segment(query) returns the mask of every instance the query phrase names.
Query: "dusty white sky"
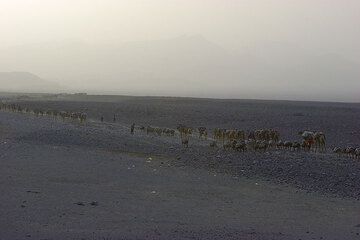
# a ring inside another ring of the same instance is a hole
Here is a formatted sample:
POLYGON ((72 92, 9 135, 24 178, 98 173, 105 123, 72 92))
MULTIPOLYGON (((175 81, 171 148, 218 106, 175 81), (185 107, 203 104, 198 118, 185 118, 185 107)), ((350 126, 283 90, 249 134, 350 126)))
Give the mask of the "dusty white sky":
MULTIPOLYGON (((0 48, 23 45, 53 42, 60 43, 71 41, 85 42, 91 44, 105 44, 110 45, 130 41, 147 41, 151 40, 175 38, 182 35, 200 35, 208 40, 218 44, 228 50, 242 51, 250 47, 256 53, 257 44, 276 42, 292 45, 317 55, 326 54, 339 54, 342 58, 359 63, 360 51, 360 1, 356 0, 185 0, 0 0, 0 48)), ((39 73, 51 77, 51 72, 44 71, 39 73)), ((21 69, 31 71, 35 69, 21 69)))
POLYGON ((120 41, 149 40, 163 38, 170 38, 185 34, 200 34, 211 40, 230 47, 238 47, 249 42, 266 40, 277 41, 288 41, 303 45, 326 48, 336 48, 332 51, 348 51, 352 44, 359 45, 360 39, 360 1, 355 0, 202 0, 0 0, 0 17, 1 41, 2 45, 25 44, 31 42, 71 40, 80 40, 101 43, 120 41))

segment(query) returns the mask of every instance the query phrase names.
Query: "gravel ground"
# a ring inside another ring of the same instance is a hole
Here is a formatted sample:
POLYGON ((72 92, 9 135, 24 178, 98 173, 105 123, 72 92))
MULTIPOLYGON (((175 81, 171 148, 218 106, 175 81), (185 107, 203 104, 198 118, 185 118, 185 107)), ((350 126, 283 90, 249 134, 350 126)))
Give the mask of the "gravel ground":
MULTIPOLYGON (((2 194, 0 200, 0 239, 359 239, 360 205, 358 201, 360 189, 360 165, 358 161, 331 154, 300 153, 274 150, 268 153, 239 153, 210 149, 207 142, 192 139, 189 149, 180 148, 179 138, 148 136, 140 132, 130 135, 128 125, 140 114, 142 123, 151 123, 158 126, 173 126, 172 120, 179 116, 178 122, 183 122, 179 114, 165 119, 151 115, 147 120, 142 113, 132 113, 129 118, 122 117, 116 124, 96 122, 95 114, 89 114, 93 120, 85 124, 58 121, 48 117, 37 117, 27 114, 0 112, 1 155, 0 180, 2 194)), ((331 104, 309 103, 309 113, 312 117, 303 122, 314 121, 314 116, 318 116, 317 127, 329 127, 336 124, 318 115, 332 112, 332 120, 344 118, 339 124, 344 130, 334 128, 330 134, 341 133, 340 137, 329 139, 330 144, 356 144, 358 138, 355 117, 359 117, 359 105, 334 104, 335 113, 331 104)), ((81 102, 74 105, 70 102, 27 102, 37 107, 41 104, 67 109, 70 105, 79 109, 81 104, 89 109, 95 105, 104 112, 103 103, 81 102)), ((230 106, 219 125, 228 127, 231 123, 226 120, 233 110, 230 106)), ((215 120, 211 117, 220 114, 214 111, 201 119, 211 118, 206 126, 215 127, 215 120)), ((241 122, 245 129, 261 125, 248 119, 241 122)), ((287 125, 280 130, 283 136, 293 137, 291 127, 287 125)), ((271 113, 263 123, 264 127, 274 127, 271 113)), ((300 117, 290 112, 288 116, 291 126, 300 117)), ((196 112, 191 123, 200 125, 196 112)), ((118 103, 118 109, 129 109, 118 103)), ((272 103, 276 113, 279 106, 272 103)), ((282 124, 285 119, 278 117, 282 124)), ((296 125, 300 130, 304 125, 296 125)), ((261 118, 262 110, 256 120, 261 118)), ((167 112, 158 107, 160 112, 167 112)))
POLYGON ((193 127, 204 126, 212 129, 218 127, 222 128, 250 130, 264 128, 273 128, 278 130, 284 140, 296 140, 298 131, 306 129, 320 130, 326 133, 329 147, 336 146, 360 145, 360 129, 359 125, 360 113, 360 103, 354 103, 295 102, 287 101, 228 100, 173 98, 102 96, 87 96, 76 99, 66 98, 61 101, 18 101, 21 105, 33 108, 52 109, 87 112, 90 118, 97 120, 104 116, 105 121, 111 122, 115 113, 119 122, 129 125, 134 122, 143 125, 151 125, 174 128, 180 123, 193 127))
MULTIPOLYGON (((70 144, 85 145, 92 147, 103 145, 112 149, 122 149, 123 145, 114 134, 116 126, 128 126, 133 122, 144 125, 151 125, 175 128, 180 122, 195 127, 199 126, 229 128, 248 129, 273 128, 279 131, 283 140, 300 140, 296 133, 301 130, 310 129, 325 131, 327 138, 328 149, 338 146, 360 146, 360 104, 309 102, 266 101, 244 100, 220 100, 163 98, 119 97, 108 98, 87 96, 83 101, 35 101, 19 102, 20 105, 32 108, 52 109, 78 111, 86 111, 91 119, 96 121, 102 114, 107 120, 112 120, 113 114, 117 115, 119 124, 104 123, 102 127, 108 126, 109 134, 113 140, 109 143, 103 140, 104 136, 88 129, 73 129, 80 138, 74 139, 70 136, 75 133, 65 132, 57 133, 57 137, 49 139, 45 131, 36 132, 37 136, 28 136, 24 138, 36 138, 40 141, 52 141, 59 144, 70 144), (95 102, 90 100, 99 100, 95 102)), ((241 153, 225 152, 221 150, 214 151, 208 147, 209 142, 200 142, 195 139, 191 141, 192 147, 187 151, 182 151, 177 139, 165 138, 166 145, 162 144, 163 139, 141 135, 141 139, 126 139, 127 151, 138 152, 137 144, 143 145, 142 152, 171 155, 176 159, 181 156, 183 158, 176 164, 181 165, 185 164, 199 168, 204 168, 227 173, 237 176, 251 177, 256 176, 268 181, 284 183, 309 191, 316 191, 325 194, 333 194, 340 197, 360 198, 360 161, 332 154, 330 150, 326 154, 283 151, 274 150, 267 153, 241 153), (150 144, 145 144, 138 142, 143 141, 150 144)), ((128 131, 126 127, 123 131, 128 131)))

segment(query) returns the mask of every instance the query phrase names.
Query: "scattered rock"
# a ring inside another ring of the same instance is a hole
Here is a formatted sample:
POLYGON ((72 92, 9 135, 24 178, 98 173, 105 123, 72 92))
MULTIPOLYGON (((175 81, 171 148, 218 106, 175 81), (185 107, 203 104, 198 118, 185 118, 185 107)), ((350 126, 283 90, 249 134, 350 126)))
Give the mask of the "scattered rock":
POLYGON ((30 193, 39 194, 41 192, 37 191, 28 190, 27 192, 30 193))

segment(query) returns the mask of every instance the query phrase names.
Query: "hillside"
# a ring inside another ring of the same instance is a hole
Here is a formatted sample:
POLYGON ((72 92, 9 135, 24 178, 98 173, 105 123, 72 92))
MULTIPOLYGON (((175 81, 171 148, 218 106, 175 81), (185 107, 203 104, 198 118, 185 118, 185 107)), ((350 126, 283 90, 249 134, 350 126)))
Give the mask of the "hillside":
POLYGON ((43 79, 31 73, 27 72, 0 72, 0 91, 11 92, 18 92, 37 93, 52 92, 56 92, 61 91, 61 87, 57 84, 43 79))

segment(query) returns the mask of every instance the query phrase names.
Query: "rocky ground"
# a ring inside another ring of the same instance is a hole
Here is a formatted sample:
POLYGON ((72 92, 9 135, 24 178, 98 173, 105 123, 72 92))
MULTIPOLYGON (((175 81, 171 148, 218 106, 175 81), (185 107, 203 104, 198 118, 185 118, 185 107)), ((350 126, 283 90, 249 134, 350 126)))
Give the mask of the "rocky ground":
POLYGON ((297 139, 296 131, 312 124, 317 129, 326 129, 330 145, 343 145, 360 143, 356 119, 360 118, 360 106, 353 104, 262 102, 246 101, 235 106, 235 101, 222 101, 211 104, 206 100, 196 100, 192 108, 191 100, 180 100, 177 109, 173 99, 164 101, 163 109, 155 98, 153 105, 143 99, 108 102, 30 101, 21 103, 33 107, 87 109, 91 119, 85 124, 56 120, 50 117, 37 117, 27 114, 0 112, 0 183, 2 193, 0 199, 0 239, 360 239, 360 205, 357 200, 360 195, 360 166, 359 161, 330 153, 310 153, 273 150, 267 153, 241 153, 208 148, 208 142, 191 139, 189 148, 185 149, 180 146, 178 137, 159 137, 136 131, 134 136, 129 133, 129 122, 171 127, 181 122, 194 126, 199 125, 250 129, 262 126, 277 128, 285 139, 297 139), (108 120, 112 115, 113 107, 118 117, 117 123, 99 123, 96 115, 105 115, 108 120), (199 101, 207 101, 202 112, 199 101), (150 109, 144 114, 143 108, 150 109), (222 117, 224 121, 216 121, 222 117))
POLYGON ((179 123, 194 127, 204 126, 210 129, 218 128, 250 130, 264 128, 272 128, 278 130, 284 140, 299 140, 298 131, 306 129, 319 130, 326 133, 329 148, 335 146, 360 145, 360 129, 359 125, 360 103, 334 103, 312 102, 271 101, 249 100, 226 100, 204 99, 172 98, 140 97, 110 96, 85 96, 74 98, 66 98, 59 100, 18 100, 19 104, 32 108, 51 109, 86 112, 91 119, 98 120, 103 116, 106 122, 112 122, 114 113, 119 122, 129 125, 133 122, 140 125, 149 125, 175 128, 179 123))

